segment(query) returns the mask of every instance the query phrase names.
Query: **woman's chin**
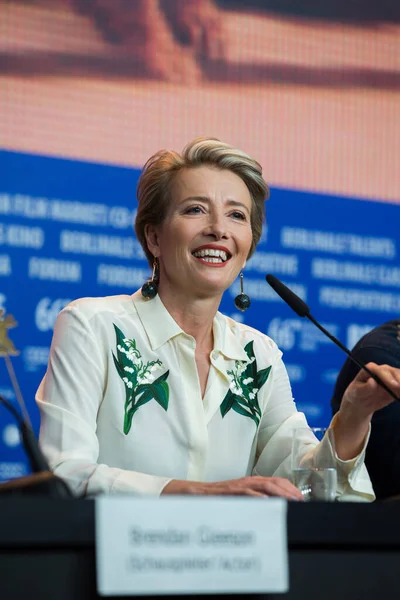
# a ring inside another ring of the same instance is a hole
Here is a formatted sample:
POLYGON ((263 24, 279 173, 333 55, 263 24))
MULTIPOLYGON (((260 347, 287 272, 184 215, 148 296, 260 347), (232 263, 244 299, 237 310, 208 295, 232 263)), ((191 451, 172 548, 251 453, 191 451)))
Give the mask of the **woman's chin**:
POLYGON ((208 277, 198 281, 191 287, 190 292, 197 291, 202 297, 215 296, 221 297, 226 290, 230 287, 231 283, 230 281, 225 281, 225 278, 219 277, 208 277))

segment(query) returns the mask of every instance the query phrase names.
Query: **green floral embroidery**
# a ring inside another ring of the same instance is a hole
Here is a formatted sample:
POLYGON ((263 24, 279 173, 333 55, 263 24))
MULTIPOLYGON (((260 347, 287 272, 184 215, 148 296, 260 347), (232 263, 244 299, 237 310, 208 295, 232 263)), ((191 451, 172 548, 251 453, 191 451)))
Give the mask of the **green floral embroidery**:
POLYGON ((116 369, 125 386, 126 397, 125 402, 124 423, 123 430, 125 434, 129 433, 135 412, 142 406, 153 399, 166 411, 168 410, 169 394, 169 387, 167 381, 169 374, 169 370, 156 379, 153 373, 157 370, 163 369, 164 365, 159 359, 145 363, 143 362, 141 354, 137 348, 135 339, 127 339, 121 330, 114 324, 116 336, 116 342, 117 356, 112 353, 116 369))
POLYGON ((253 348, 253 340, 246 345, 244 349, 249 359, 248 361, 235 361, 235 369, 226 371, 231 381, 230 388, 221 404, 220 408, 222 419, 231 409, 240 414, 250 418, 258 425, 262 414, 258 401, 258 392, 267 380, 271 371, 271 367, 257 371, 257 364, 253 348))

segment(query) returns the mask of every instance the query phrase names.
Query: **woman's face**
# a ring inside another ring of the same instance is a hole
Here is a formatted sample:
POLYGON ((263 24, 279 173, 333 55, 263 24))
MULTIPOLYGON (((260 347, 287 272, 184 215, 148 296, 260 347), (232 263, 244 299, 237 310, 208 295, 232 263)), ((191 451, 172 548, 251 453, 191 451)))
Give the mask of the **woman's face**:
POLYGON ((220 295, 230 286, 244 266, 252 243, 251 214, 252 201, 247 187, 240 177, 229 171, 206 166, 182 170, 176 177, 171 187, 171 203, 164 221, 159 227, 147 227, 147 240, 150 251, 159 259, 160 269, 160 291, 168 286, 176 292, 183 292, 189 296, 204 297, 220 295))

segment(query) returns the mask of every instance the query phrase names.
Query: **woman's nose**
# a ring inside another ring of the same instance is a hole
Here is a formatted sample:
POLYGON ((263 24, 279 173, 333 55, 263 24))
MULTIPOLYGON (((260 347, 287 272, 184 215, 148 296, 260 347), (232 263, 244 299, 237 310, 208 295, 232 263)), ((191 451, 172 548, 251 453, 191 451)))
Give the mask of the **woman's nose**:
POLYGON ((221 217, 215 217, 215 216, 210 219, 205 232, 207 235, 211 235, 215 237, 215 239, 226 239, 229 235, 226 225, 225 220, 221 217))

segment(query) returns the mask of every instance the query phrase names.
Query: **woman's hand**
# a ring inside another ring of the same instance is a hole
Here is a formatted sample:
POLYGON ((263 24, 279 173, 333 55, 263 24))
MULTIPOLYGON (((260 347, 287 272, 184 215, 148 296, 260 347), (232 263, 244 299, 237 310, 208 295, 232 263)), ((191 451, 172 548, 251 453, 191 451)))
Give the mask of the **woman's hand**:
MULTIPOLYGON (((394 402, 393 397, 387 392, 362 368, 344 393, 340 409, 333 423, 337 456, 343 460, 348 460, 357 456, 362 448, 373 413, 394 402)), ((400 370, 388 365, 378 365, 372 362, 365 365, 376 375, 398 396, 400 396, 400 370)))
MULTIPOLYGON (((365 371, 361 369, 354 380, 348 387, 343 397, 341 407, 347 411, 351 412, 356 419, 358 415, 361 419, 370 418, 374 412, 390 404, 394 401, 392 396, 385 390, 365 371)), ((380 365, 370 362, 366 366, 386 384, 396 395, 400 396, 400 369, 395 368, 388 365, 380 365)))
POLYGON ((202 495, 232 495, 267 497, 273 496, 278 497, 282 497, 291 500, 303 500, 303 497, 299 490, 287 479, 276 477, 249 476, 238 479, 216 482, 196 482, 176 480, 170 481, 165 487, 161 494, 179 494, 202 495))

